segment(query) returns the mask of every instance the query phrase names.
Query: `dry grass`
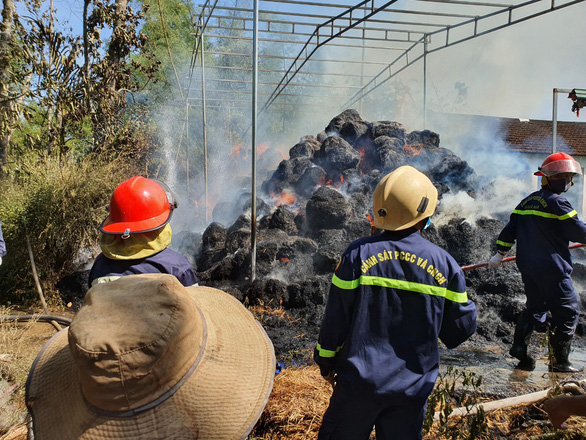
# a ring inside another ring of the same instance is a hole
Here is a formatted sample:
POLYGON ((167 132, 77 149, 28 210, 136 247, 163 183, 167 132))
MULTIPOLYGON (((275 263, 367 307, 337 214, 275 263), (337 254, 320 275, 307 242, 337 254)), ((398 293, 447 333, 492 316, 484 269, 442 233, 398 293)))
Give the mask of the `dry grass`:
MULTIPOLYGON (((55 330, 51 324, 32 321, 22 323, 8 322, 0 320, 0 435, 4 435, 12 427, 24 422, 27 412, 24 401, 25 385, 29 369, 36 356, 46 341, 54 334, 55 330)), ((0 315, 6 315, 11 314, 11 310, 0 306, 0 315)))
POLYGON ((315 439, 321 422, 321 418, 328 405, 332 390, 331 385, 322 378, 317 365, 304 368, 289 368, 284 370, 275 377, 273 389, 267 404, 259 422, 252 433, 250 438, 268 440, 281 439, 298 440, 315 439))

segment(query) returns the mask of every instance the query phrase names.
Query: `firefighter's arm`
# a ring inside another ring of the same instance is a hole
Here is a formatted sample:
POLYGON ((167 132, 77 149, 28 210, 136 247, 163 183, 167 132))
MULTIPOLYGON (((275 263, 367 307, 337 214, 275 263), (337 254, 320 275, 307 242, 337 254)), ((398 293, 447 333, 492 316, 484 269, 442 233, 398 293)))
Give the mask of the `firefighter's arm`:
POLYGON ((353 313, 352 312, 357 290, 359 289, 358 276, 354 267, 352 255, 346 251, 342 257, 336 268, 334 273, 320 330, 318 341, 314 351, 314 360, 319 365, 322 376, 327 378, 334 372, 337 355, 342 348, 350 327, 353 313))
POLYGON ((477 326, 476 320, 477 314, 475 304, 469 300, 465 303, 458 303, 447 300, 445 302, 443 320, 439 336, 442 342, 449 348, 455 348, 466 340, 475 333, 477 326))
POLYGON ((517 214, 512 214, 509 221, 500 233, 497 239, 496 244, 497 250, 499 254, 505 255, 512 248, 515 243, 517 235, 517 214))
POLYGON ((352 315, 352 306, 354 298, 354 294, 338 287, 332 283, 329 294, 321 326, 317 345, 314 350, 314 359, 320 368, 321 375, 325 377, 335 369, 336 357, 342 348, 350 327, 350 319, 352 315))
POLYGON ((567 204, 569 205, 561 207, 568 211, 568 212, 564 214, 563 218, 560 222, 560 226, 562 227, 563 235, 569 241, 579 243, 586 244, 586 225, 583 221, 579 219, 576 211, 571 208, 571 205, 567 204))
POLYGON ((468 299, 466 291, 466 284, 463 272, 458 267, 448 281, 447 290, 448 293, 444 302, 444 308, 442 324, 440 330, 439 336, 443 343, 449 348, 455 348, 466 340, 475 333, 477 326, 476 320, 477 316, 477 312, 475 304, 468 299))

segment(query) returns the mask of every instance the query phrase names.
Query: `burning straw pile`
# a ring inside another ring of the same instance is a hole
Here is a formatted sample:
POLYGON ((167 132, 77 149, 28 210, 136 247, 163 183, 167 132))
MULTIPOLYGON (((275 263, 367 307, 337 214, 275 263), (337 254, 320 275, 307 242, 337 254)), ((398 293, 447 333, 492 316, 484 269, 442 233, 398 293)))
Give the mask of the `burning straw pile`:
MULTIPOLYGON (((372 192, 384 175, 402 165, 411 165, 428 175, 438 189, 441 200, 445 195, 463 192, 469 197, 476 197, 483 191, 490 190, 490 185, 482 185, 473 168, 449 149, 440 147, 440 135, 428 130, 408 132, 402 124, 392 121, 367 122, 354 110, 347 110, 331 120, 323 132, 302 137, 289 151, 289 158, 281 161, 276 170, 262 183, 263 197, 257 200, 258 229, 257 238, 256 279, 250 283, 251 240, 250 195, 244 190, 239 196, 219 203, 213 213, 213 221, 201 235, 188 237, 190 243, 199 243, 199 247, 192 251, 200 283, 227 291, 247 305, 260 305, 268 309, 282 309, 284 314, 262 313, 256 314, 274 343, 278 358, 289 366, 310 364, 311 349, 315 343, 333 271, 342 252, 351 241, 373 233, 371 210, 372 192), (229 215, 226 206, 238 209, 235 215, 229 215)), ((488 339, 511 343, 512 324, 522 305, 504 299, 522 291, 522 283, 512 264, 496 273, 471 274, 469 278, 469 295, 480 307, 484 304, 493 311, 479 326, 479 334, 488 339), (476 290, 483 292, 482 298, 476 298, 476 290)), ((502 220, 480 219, 474 225, 457 216, 442 225, 432 225, 424 232, 427 238, 449 251, 462 266, 487 260, 493 251, 496 237, 504 224, 502 220)), ((444 209, 440 202, 438 214, 444 209)))

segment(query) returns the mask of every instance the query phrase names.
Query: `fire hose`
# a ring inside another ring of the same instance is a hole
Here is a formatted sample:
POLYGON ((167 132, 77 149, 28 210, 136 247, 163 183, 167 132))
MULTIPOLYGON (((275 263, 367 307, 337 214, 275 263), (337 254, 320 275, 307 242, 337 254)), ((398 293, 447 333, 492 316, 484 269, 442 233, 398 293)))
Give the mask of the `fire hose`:
MULTIPOLYGON (((462 270, 465 271, 488 266, 489 262, 486 262, 482 263, 466 266, 461 267, 462 270)), ((568 249, 573 249, 581 247, 586 246, 586 244, 577 243, 569 246, 568 249)), ((503 263, 515 260, 518 257, 514 256, 510 256, 512 257, 507 257, 502 260, 502 264, 503 263)))

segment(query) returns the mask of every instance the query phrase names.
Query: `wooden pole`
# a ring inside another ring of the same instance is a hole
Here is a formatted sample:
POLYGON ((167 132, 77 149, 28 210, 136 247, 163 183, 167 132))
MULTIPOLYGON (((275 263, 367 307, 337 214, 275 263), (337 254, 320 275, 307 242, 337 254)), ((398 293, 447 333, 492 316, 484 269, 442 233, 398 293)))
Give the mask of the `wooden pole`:
MULTIPOLYGON (((26 239, 27 247, 31 264, 32 271, 34 280, 45 315, 48 315, 49 313, 48 309, 41 286, 38 277, 36 267, 34 260, 34 257, 28 234, 25 235, 26 239)), ((51 321, 51 324, 59 330, 61 330, 61 326, 55 321, 51 321)))

